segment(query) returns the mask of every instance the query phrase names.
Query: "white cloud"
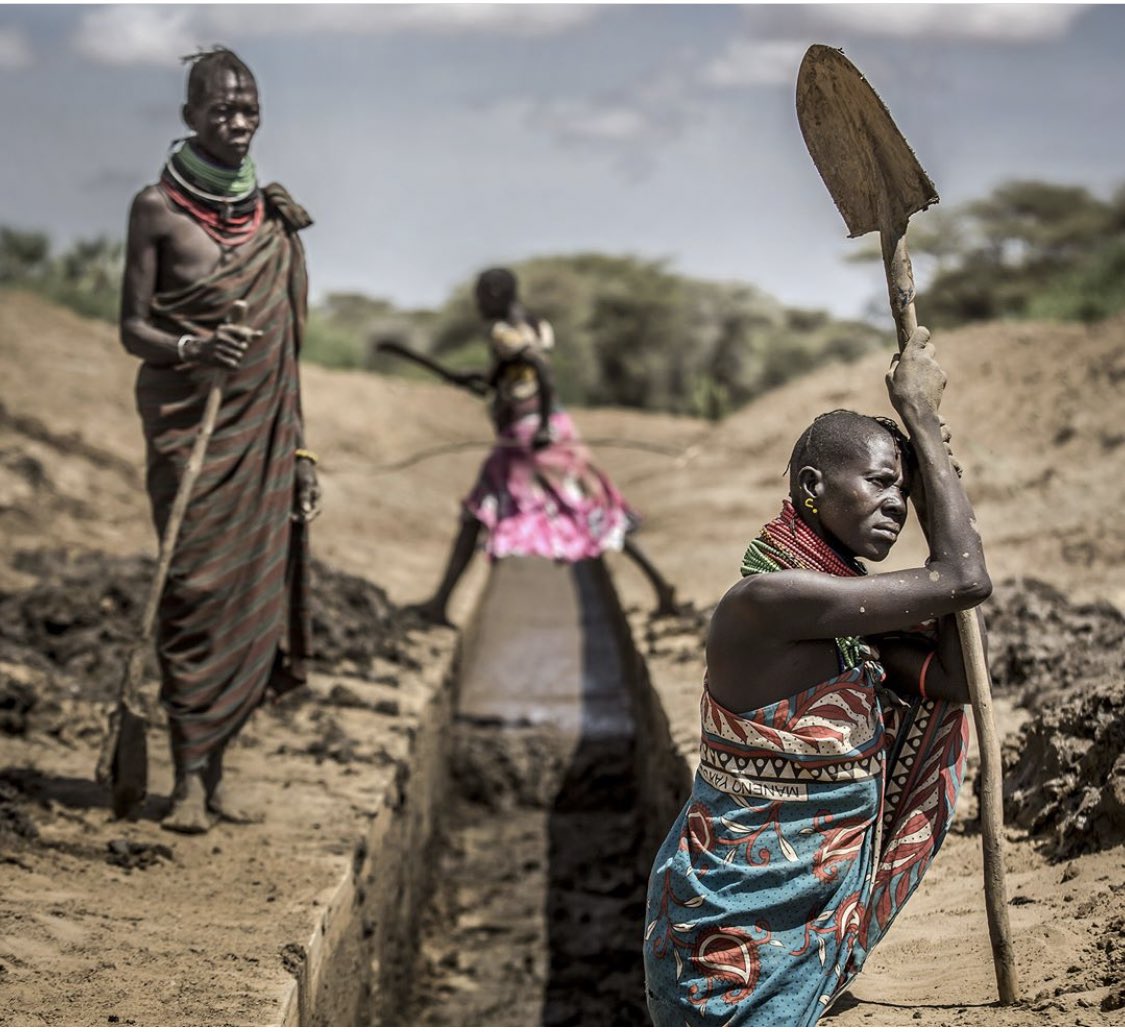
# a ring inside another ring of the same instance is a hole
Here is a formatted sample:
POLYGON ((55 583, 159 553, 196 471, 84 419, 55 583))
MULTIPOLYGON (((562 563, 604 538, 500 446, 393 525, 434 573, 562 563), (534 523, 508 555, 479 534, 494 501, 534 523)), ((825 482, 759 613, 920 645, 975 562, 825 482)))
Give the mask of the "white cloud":
POLYGON ((597 7, 590 5, 433 3, 429 4, 350 4, 272 5, 272 16, 264 19, 260 6, 236 5, 206 8, 206 22, 215 28, 251 35, 305 34, 309 33, 379 35, 408 31, 436 34, 455 34, 481 31, 504 35, 549 35, 585 23, 597 15, 597 7))
POLYGON ((1090 5, 1061 3, 1039 4, 1007 3, 978 4, 950 3, 888 3, 884 4, 839 4, 810 6, 791 9, 797 23, 804 27, 831 28, 874 36, 886 36, 898 38, 962 39, 1006 43, 1018 43, 1054 38, 1064 34, 1072 23, 1090 5))
POLYGON ((130 6, 103 6, 84 13, 78 25, 73 41, 74 48, 80 53, 100 63, 116 65, 145 64, 164 64, 172 62, 195 48, 197 37, 190 24, 189 11, 172 7, 130 6))
POLYGON ((185 6, 117 5, 90 10, 82 16, 74 41, 75 48, 90 59, 109 64, 164 63, 218 37, 234 33, 242 37, 358 34, 373 36, 405 32, 451 35, 480 32, 523 37, 552 35, 588 22, 598 15, 597 5, 511 4, 299 4, 185 6))
MULTIPOLYGON (((373 32, 407 29, 444 33, 483 31, 520 36, 549 35, 572 28, 589 21, 597 15, 596 6, 573 4, 415 4, 360 8, 364 13, 362 20, 363 27, 373 32)), ((313 25, 323 8, 313 7, 305 9, 313 25)), ((354 16, 356 8, 337 8, 345 17, 354 16)))
POLYGON ((637 141, 645 136, 651 128, 650 121, 641 110, 621 103, 601 103, 590 100, 576 101, 562 101, 548 105, 538 114, 538 118, 549 129, 564 139, 589 142, 626 143, 637 141))
POLYGON ((607 94, 533 101, 503 101, 501 107, 520 117, 529 128, 546 130, 563 148, 575 146, 607 156, 615 168, 633 182, 647 178, 663 149, 684 133, 701 114, 692 97, 684 67, 667 66, 650 76, 641 78, 622 89, 607 94))
POLYGON ((875 4, 753 5, 744 12, 754 35, 744 34, 729 41, 725 49, 702 68, 698 79, 706 85, 726 88, 793 83, 811 34, 819 36, 831 32, 918 40, 957 39, 1017 44, 1063 35, 1088 4, 1041 4, 887 3, 875 4))
POLYGON ((18 30, 6 28, 0 28, 0 69, 18 69, 29 66, 32 62, 32 54, 30 46, 25 38, 18 30))
POLYGON ((722 87, 791 84, 794 80, 808 43, 789 40, 754 40, 742 38, 731 41, 726 50, 704 67, 701 73, 701 80, 709 85, 722 87))

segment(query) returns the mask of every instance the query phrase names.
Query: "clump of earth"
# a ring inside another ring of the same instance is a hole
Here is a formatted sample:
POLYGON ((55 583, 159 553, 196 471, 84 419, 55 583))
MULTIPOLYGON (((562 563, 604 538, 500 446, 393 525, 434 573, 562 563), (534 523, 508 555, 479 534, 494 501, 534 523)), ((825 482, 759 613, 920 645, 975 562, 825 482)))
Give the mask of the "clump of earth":
MULTIPOLYGON (((12 561, 13 568, 36 579, 30 588, 0 595, 0 625, 5 629, 0 645, 0 733, 23 735, 34 729, 57 735, 80 736, 102 733, 90 707, 76 726, 68 702, 105 703, 116 697, 128 649, 138 628, 156 564, 149 556, 116 557, 97 552, 47 549, 21 552, 12 561)), ((405 647, 412 623, 401 615, 382 588, 359 577, 339 572, 314 559, 311 565, 312 616, 314 653, 309 666, 320 672, 371 675, 377 658, 408 666, 418 666, 405 647)), ((147 649, 144 677, 154 681, 159 675, 154 650, 147 649)))
MULTIPOLYGON (((30 587, 0 595, 0 737, 38 734, 51 737, 66 745, 99 745, 105 732, 104 706, 115 698, 155 570, 155 560, 145 556, 117 557, 99 552, 55 549, 20 552, 11 560, 11 567, 34 579, 30 587)), ((394 672, 375 673, 376 660, 385 660, 401 668, 418 668, 418 661, 409 650, 409 633, 417 625, 398 611, 382 588, 359 577, 339 572, 314 559, 310 569, 314 652, 309 665, 315 671, 368 679, 394 689, 399 681, 394 672)), ((343 684, 336 684, 321 705, 306 688, 283 696, 278 705, 288 709, 307 707, 312 737, 304 749, 318 758, 343 763, 381 758, 381 746, 372 757, 345 733, 331 711, 358 705, 394 715, 399 708, 394 698, 366 704, 343 684)), ((21 850, 38 841, 39 796, 36 771, 0 766, 0 848, 21 850)), ((109 848, 106 862, 131 869, 163 859, 155 852, 119 842, 109 848)), ((163 726, 165 718, 153 691, 140 696, 150 726, 163 726)), ((160 678, 154 648, 145 650, 144 678, 150 682, 160 678)))
POLYGON ((1003 751, 1005 820, 1040 837, 1046 853, 1058 860, 1114 846, 1125 839, 1125 683, 1122 679, 1125 654, 1125 616, 1110 604, 1074 605, 1060 592, 1037 580, 1027 578, 1001 584, 986 607, 991 671, 996 694, 1010 696, 1033 714, 1003 751))
POLYGON ((990 668, 995 695, 1013 697, 1017 704, 1034 712, 1053 704, 1077 689, 1096 690, 1121 677, 1125 652, 1125 615, 1107 602, 1075 606, 1055 588, 1032 578, 1023 578, 1001 583, 984 607, 988 627, 990 668))
POLYGON ((1103 686, 1076 690, 1068 700, 1040 711, 1020 729, 1017 742, 1004 747, 1004 782, 1005 820, 1043 837, 1045 848, 1053 858, 1060 860, 1116 845, 1125 839, 1125 680, 1103 686))

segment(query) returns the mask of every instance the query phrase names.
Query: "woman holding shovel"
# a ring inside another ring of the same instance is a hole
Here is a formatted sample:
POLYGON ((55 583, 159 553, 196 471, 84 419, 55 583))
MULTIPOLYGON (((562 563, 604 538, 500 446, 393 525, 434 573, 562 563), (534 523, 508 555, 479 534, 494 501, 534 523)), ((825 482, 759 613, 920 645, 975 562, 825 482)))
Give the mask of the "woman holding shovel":
POLYGON ((951 822, 967 744, 966 679, 955 615, 985 600, 992 590, 982 548, 937 412, 945 381, 924 328, 917 329, 886 376, 890 398, 910 434, 909 443, 892 421, 839 411, 819 417, 797 441, 790 464, 789 498, 746 551, 740 580, 717 605, 710 628, 702 710, 701 760, 691 796, 661 847, 650 876, 644 948, 649 1009, 656 1025, 814 1025, 857 973, 927 871, 951 822), (913 502, 931 553, 923 567, 868 576, 859 559, 884 560, 905 524, 908 496, 913 502))

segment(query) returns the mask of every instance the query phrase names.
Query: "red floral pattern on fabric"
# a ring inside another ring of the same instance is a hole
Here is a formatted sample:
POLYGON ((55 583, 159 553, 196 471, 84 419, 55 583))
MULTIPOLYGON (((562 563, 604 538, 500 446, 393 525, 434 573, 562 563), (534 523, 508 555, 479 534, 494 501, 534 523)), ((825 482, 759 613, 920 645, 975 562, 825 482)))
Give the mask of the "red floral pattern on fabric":
POLYGON ((688 812, 684 826, 684 834, 680 846, 690 854, 693 864, 697 864, 706 859, 713 849, 712 816, 706 807, 696 803, 688 812))
POLYGON ((735 1003, 751 994, 757 984, 761 969, 759 945, 770 940, 769 930, 764 930, 764 938, 755 939, 752 934, 740 928, 722 927, 716 929, 704 929, 698 936, 691 950, 690 959, 696 970, 704 976, 705 986, 694 986, 689 993, 692 1002, 699 1004, 720 993, 726 1003, 735 1003))
POLYGON ((823 811, 814 817, 813 830, 822 836, 822 842, 815 852, 813 859, 813 874, 820 882, 829 883, 837 881, 840 876, 840 868, 844 865, 850 865, 859 855, 873 823, 869 820, 832 825, 832 814, 828 811, 823 811))

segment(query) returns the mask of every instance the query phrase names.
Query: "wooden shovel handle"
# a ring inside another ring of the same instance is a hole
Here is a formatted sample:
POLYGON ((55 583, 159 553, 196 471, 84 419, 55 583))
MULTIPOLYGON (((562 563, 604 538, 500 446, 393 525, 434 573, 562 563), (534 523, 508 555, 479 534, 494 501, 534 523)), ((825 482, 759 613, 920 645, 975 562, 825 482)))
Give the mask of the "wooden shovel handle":
MULTIPOLYGON (((1018 984, 1008 917, 1003 848, 1002 770, 1000 748, 993 714, 990 678, 975 608, 957 613, 957 621, 981 759, 981 793, 980 806, 986 911, 1000 1003, 1007 1005, 1017 1002, 1018 984)), ((890 305, 895 320, 900 352, 917 327, 914 281, 906 239, 906 224, 897 224, 880 234, 890 305)))
POLYGON ((995 727, 989 675, 976 608, 957 613, 956 619, 966 668, 981 761, 981 791, 980 806, 986 911, 1000 1003, 1010 1005, 1018 1000, 1018 980, 1008 918, 1002 833, 1003 817, 1001 749, 995 727))
POLYGON ((221 399, 222 388, 220 374, 216 373, 207 395, 199 429, 178 487, 162 538, 157 569, 142 618, 141 637, 148 640, 153 630, 157 610, 183 520, 213 432, 221 399))
POLYGON ((138 709, 140 703, 134 696, 143 672, 145 649, 151 641, 158 608, 184 517, 214 429, 222 395, 222 374, 216 371, 205 401, 203 416, 166 523, 160 546, 157 569, 150 586, 142 616, 139 634, 126 658, 125 671, 120 690, 120 698, 133 709, 138 709))
POLYGON ((887 281, 890 306, 895 320, 900 352, 918 326, 914 304, 915 292, 912 266, 906 244, 906 225, 902 224, 880 234, 883 258, 887 281))
MULTIPOLYGON (((225 374, 222 369, 213 369, 198 432, 177 490, 161 541, 157 572, 154 578, 142 617, 141 638, 146 641, 150 638, 154 627, 157 610, 185 513, 196 481, 200 472, 215 425, 220 405, 225 374)), ((240 324, 246 317, 248 302, 243 299, 232 301, 226 322, 240 324)))

